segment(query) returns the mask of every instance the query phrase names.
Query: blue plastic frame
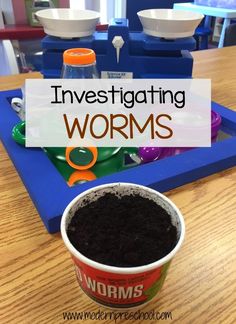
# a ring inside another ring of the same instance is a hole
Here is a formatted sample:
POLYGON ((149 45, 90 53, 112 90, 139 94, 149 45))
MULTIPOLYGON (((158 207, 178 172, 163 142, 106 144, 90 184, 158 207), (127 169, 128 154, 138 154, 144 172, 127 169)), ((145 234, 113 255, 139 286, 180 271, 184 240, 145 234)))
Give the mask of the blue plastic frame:
MULTIPOLYGON (((11 134, 13 126, 19 122, 19 118, 10 106, 8 98, 22 95, 19 89, 11 91, 0 92, 0 137, 3 143, 42 219, 49 233, 53 233, 59 231, 61 215, 67 204, 76 196, 82 192, 94 186, 112 182, 127 182, 136 183, 150 187, 162 192, 169 190, 212 174, 236 165, 236 136, 214 143, 211 148, 199 148, 188 151, 179 155, 143 165, 127 170, 103 177, 99 179, 73 187, 69 187, 64 179, 46 155, 41 149, 31 148, 26 149, 15 143, 12 139, 11 134)), ((221 115, 223 127, 231 130, 232 134, 236 134, 236 113, 226 108, 215 103, 212 103, 212 108, 221 115)))

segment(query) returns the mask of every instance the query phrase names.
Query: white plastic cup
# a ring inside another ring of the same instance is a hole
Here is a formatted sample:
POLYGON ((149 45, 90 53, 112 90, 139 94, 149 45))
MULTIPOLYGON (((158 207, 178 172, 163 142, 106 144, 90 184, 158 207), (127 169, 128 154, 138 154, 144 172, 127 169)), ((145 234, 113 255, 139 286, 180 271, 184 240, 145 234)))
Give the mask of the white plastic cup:
POLYGON ((79 195, 71 201, 64 211, 61 222, 61 232, 63 240, 71 255, 73 260, 78 281, 81 288, 88 296, 98 303, 108 307, 117 308, 130 308, 145 304, 158 294, 163 284, 171 261, 183 243, 185 232, 185 226, 183 217, 178 208, 166 197, 162 194, 150 188, 135 184, 127 183, 112 183, 95 187, 84 192, 79 195), (79 208, 97 199, 106 193, 115 193, 121 196, 125 194, 138 194, 155 202, 166 210, 170 216, 172 223, 177 228, 177 243, 170 253, 155 262, 146 265, 134 267, 120 267, 105 265, 92 260, 80 253, 70 242, 66 232, 69 224, 75 213, 79 208))

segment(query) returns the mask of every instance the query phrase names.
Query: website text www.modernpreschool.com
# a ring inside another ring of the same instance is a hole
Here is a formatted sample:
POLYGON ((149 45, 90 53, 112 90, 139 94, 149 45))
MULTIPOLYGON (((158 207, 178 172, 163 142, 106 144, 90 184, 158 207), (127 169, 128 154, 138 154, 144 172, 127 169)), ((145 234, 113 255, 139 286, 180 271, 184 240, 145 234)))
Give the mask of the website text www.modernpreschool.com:
POLYGON ((136 320, 149 322, 150 321, 158 321, 173 320, 171 311, 160 312, 152 310, 147 312, 141 311, 140 310, 134 311, 119 312, 111 311, 102 311, 83 311, 79 312, 75 311, 66 311, 62 313, 63 320, 68 321, 77 321, 81 320, 86 321, 86 320, 90 321, 94 321, 96 320, 100 321, 111 320, 116 323, 122 320, 131 321, 136 320))

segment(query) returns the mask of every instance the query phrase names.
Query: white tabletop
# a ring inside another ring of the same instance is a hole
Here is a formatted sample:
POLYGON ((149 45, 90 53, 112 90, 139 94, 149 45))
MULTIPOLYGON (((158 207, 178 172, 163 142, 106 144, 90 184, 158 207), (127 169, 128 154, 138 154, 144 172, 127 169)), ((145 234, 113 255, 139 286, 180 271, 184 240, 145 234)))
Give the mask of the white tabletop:
POLYGON ((236 18, 236 9, 228 9, 212 7, 197 5, 193 3, 177 3, 175 4, 174 5, 174 9, 184 10, 188 10, 202 13, 202 14, 215 17, 228 18, 236 18))

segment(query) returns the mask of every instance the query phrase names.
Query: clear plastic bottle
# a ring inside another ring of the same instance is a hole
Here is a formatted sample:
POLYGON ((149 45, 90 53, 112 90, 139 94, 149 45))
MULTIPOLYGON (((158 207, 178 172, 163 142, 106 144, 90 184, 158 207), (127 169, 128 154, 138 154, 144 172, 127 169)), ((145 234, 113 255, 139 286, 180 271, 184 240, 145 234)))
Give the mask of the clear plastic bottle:
MULTIPOLYGON (((96 79, 100 77, 96 68, 96 57, 95 53, 92 49, 82 48, 74 48, 66 50, 63 54, 63 66, 61 78, 66 79, 96 79)), ((65 154, 64 156, 67 162, 70 166, 76 170, 82 171, 90 169, 97 161, 98 151, 97 147, 67 147, 65 150, 65 154)), ((81 173, 77 178, 77 180, 83 180, 81 173)))
POLYGON ((66 50, 63 54, 63 61, 62 78, 69 79, 95 79, 99 78, 99 75, 96 66, 96 57, 95 53, 92 49, 82 48, 73 48, 66 50))

